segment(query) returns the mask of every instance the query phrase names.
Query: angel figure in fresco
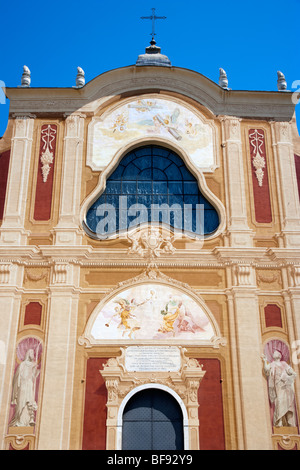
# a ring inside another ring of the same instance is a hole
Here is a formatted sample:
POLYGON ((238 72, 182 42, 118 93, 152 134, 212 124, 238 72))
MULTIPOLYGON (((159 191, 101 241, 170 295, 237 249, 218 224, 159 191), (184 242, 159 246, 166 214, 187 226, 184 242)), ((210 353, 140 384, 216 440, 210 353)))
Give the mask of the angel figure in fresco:
POLYGON ((131 104, 128 105, 129 108, 133 108, 139 113, 144 113, 151 110, 151 108, 157 108, 156 101, 153 101, 141 99, 142 100, 137 100, 135 103, 131 104))
MULTIPOLYGON (((123 330, 122 336, 124 337, 126 333, 129 333, 129 338, 131 338, 135 331, 139 330, 141 328, 137 319, 133 312, 136 308, 141 306, 149 301, 147 299, 139 303, 136 303, 135 299, 131 299, 130 303, 127 299, 120 298, 114 301, 118 304, 115 308, 116 313, 112 316, 110 322, 116 316, 120 321, 118 328, 123 330)), ((105 326, 109 327, 110 321, 105 326)))
POLYGON ((184 331, 194 333, 197 331, 204 331, 199 325, 197 325, 189 311, 185 307, 182 300, 178 300, 171 296, 165 307, 161 312, 163 316, 163 323, 159 331, 163 333, 172 333, 174 337, 176 333, 179 333, 184 331))
POLYGON ((183 138, 182 137, 179 132, 175 125, 177 118, 173 118, 173 114, 170 118, 170 116, 161 116, 160 114, 156 114, 153 118, 153 122, 156 129, 158 129, 162 127, 166 129, 176 140, 180 140, 183 138))
POLYGON ((165 333, 173 332, 174 334, 174 324, 176 320, 180 315, 180 310, 182 306, 182 302, 181 301, 177 302, 172 296, 170 299, 163 310, 161 310, 161 314, 163 315, 163 322, 162 326, 159 331, 165 333))
POLYGON ((284 361, 282 361, 282 354, 276 349, 273 354, 273 360, 270 364, 264 354, 262 358, 264 366, 264 373, 268 381, 268 389, 270 402, 274 406, 273 425, 276 427, 290 426, 295 427, 297 426, 294 385, 296 374, 294 370, 284 361))
POLYGON ((13 381, 11 404, 15 406, 14 415, 9 424, 11 426, 34 426, 35 424, 34 414, 37 409, 37 404, 35 400, 36 381, 39 374, 37 358, 34 357, 34 349, 28 349, 23 360, 16 370, 13 381))

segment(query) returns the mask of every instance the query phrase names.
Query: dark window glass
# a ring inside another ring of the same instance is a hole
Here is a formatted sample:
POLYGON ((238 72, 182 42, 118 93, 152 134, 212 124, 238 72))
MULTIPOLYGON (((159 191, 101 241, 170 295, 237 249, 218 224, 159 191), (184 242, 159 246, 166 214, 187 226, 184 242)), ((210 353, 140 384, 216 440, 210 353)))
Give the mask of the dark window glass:
POLYGON ((183 417, 181 409, 176 400, 169 393, 156 389, 147 389, 137 393, 131 398, 124 409, 123 417, 122 450, 183 450, 184 446, 183 441, 183 417))
POLYGON ((216 210, 200 191, 197 180, 187 168, 181 158, 170 150, 156 146, 147 146, 133 150, 123 158, 117 167, 107 180, 105 190, 88 210, 86 218, 86 225, 91 232, 102 238, 112 235, 116 231, 126 231, 128 227, 132 228, 146 222, 163 223, 171 228, 190 232, 199 237, 213 233, 219 225, 219 217, 216 210), (148 215, 147 220, 139 218, 140 212, 132 207, 135 203, 145 206, 148 215), (130 216, 126 217, 128 208, 131 207, 130 216), (111 217, 115 217, 115 223, 111 223, 111 217), (110 204, 109 208, 105 208, 104 204, 110 204), (186 205, 192 205, 192 208, 187 209, 186 205))

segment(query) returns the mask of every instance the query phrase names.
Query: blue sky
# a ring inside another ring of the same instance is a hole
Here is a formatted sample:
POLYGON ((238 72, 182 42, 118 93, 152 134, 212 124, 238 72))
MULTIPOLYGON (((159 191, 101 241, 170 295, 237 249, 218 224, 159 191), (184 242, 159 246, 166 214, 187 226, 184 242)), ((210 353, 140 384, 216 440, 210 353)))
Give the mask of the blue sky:
MULTIPOLYGON (((151 8, 155 6, 157 16, 167 16, 166 20, 156 21, 157 42, 174 66, 192 69, 218 83, 220 66, 226 70, 229 80, 229 87, 233 89, 266 90, 277 90, 277 70, 285 74, 289 89, 293 91, 293 82, 300 79, 299 34, 300 0, 272 0, 246 2, 218 0, 205 2, 194 0, 179 1, 173 0, 157 0, 153 2, 141 0, 132 0, 128 2, 95 0, 77 1, 63 0, 19 2, 6 2, 1 7, 1 44, 0 79, 9 87, 19 86, 24 64, 31 69, 33 87, 74 87, 78 65, 84 69, 87 82, 107 70, 134 64, 139 54, 143 53, 151 38, 151 22, 139 17, 151 15, 151 8)), ((9 101, 0 105, 0 137, 4 132, 7 124, 9 101)), ((300 121, 300 103, 296 108, 296 113, 300 121)))

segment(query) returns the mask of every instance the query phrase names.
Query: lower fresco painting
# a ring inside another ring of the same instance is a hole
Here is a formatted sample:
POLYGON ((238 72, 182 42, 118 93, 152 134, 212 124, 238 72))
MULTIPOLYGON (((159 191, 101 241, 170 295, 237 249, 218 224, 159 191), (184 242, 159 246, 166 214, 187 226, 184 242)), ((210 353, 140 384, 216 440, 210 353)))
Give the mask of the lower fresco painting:
POLYGON ((135 286, 123 291, 106 303, 96 317, 91 330, 91 334, 94 339, 138 339, 161 340, 170 338, 177 339, 193 339, 210 340, 215 334, 210 320, 204 310, 194 299, 178 289, 155 283, 135 286))

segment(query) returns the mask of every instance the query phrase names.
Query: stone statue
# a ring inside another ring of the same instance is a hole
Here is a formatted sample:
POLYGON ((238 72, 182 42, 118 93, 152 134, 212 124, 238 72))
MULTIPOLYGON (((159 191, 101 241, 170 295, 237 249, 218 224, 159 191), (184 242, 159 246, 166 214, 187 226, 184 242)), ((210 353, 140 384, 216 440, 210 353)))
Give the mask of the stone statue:
POLYGON ((23 360, 16 370, 13 381, 11 404, 15 406, 14 415, 9 424, 11 426, 35 426, 35 418, 34 414, 37 409, 37 404, 35 400, 36 380, 40 372, 38 369, 37 358, 35 359, 33 349, 28 349, 23 360))
POLYGON ((268 389, 270 402, 274 406, 273 425, 276 427, 290 426, 295 427, 297 426, 294 385, 296 374, 294 370, 284 361, 281 360, 282 356, 279 351, 275 350, 273 354, 273 361, 269 364, 265 355, 262 356, 264 367, 264 371, 265 375, 268 380, 268 389))

